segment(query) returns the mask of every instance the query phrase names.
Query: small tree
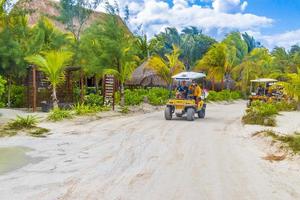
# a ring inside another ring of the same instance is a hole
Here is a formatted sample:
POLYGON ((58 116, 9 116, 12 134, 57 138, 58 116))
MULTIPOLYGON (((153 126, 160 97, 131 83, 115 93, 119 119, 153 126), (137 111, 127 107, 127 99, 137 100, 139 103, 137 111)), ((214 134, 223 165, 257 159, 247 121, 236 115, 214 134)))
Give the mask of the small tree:
POLYGON ((52 92, 53 106, 54 108, 58 108, 57 92, 56 90, 58 85, 62 83, 63 83, 65 76, 64 78, 64 73, 66 64, 70 61, 72 57, 72 53, 67 51, 51 51, 43 53, 43 57, 42 55, 34 55, 26 57, 25 60, 32 64, 38 66, 40 71, 44 72, 47 77, 47 79, 50 83, 52 87, 52 92))
POLYGON ((180 72, 185 70, 185 66, 184 65, 179 59, 180 54, 180 50, 177 46, 173 45, 173 50, 170 54, 166 54, 165 57, 167 58, 163 58, 157 55, 150 58, 148 62, 149 62, 149 67, 154 70, 157 74, 159 76, 167 83, 170 88, 172 80, 172 78, 171 77, 176 74, 180 72))
POLYGON ((94 37, 93 41, 95 48, 97 48, 98 55, 98 59, 92 59, 97 61, 99 66, 101 66, 98 70, 105 69, 105 73, 114 74, 120 82, 120 87, 121 105, 123 106, 125 101, 124 98, 124 85, 125 81, 129 79, 133 71, 136 67, 138 63, 139 59, 137 55, 136 40, 125 24, 118 15, 114 13, 107 15, 105 21, 101 21, 91 26, 90 31, 94 33, 94 37))

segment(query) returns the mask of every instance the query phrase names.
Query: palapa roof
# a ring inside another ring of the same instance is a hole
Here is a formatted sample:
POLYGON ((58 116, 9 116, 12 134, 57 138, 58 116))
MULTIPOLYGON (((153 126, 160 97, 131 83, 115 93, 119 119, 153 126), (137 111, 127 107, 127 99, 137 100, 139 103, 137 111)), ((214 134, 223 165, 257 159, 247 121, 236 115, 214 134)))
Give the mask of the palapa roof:
POLYGON ((162 78, 157 75, 155 71, 150 68, 149 69, 148 62, 146 61, 141 65, 134 71, 130 80, 126 82, 126 85, 135 86, 161 86, 166 87, 167 85, 167 84, 162 78))

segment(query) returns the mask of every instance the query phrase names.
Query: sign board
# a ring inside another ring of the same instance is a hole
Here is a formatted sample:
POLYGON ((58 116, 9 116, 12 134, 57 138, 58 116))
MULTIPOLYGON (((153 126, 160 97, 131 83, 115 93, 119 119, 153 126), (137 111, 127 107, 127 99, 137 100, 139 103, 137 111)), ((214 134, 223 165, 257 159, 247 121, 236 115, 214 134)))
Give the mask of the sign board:
POLYGON ((104 105, 108 106, 112 106, 114 111, 115 101, 115 79, 113 75, 105 75, 104 78, 103 92, 104 98, 104 105))

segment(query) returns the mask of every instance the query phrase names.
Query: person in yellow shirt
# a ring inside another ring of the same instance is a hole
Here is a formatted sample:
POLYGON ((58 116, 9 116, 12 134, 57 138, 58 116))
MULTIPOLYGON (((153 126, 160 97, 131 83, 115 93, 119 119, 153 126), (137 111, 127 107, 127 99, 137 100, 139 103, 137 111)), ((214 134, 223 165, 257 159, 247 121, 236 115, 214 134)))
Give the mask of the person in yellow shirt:
POLYGON ((192 95, 194 100, 196 101, 200 98, 202 94, 202 90, 200 86, 194 81, 193 81, 189 88, 190 94, 192 95))

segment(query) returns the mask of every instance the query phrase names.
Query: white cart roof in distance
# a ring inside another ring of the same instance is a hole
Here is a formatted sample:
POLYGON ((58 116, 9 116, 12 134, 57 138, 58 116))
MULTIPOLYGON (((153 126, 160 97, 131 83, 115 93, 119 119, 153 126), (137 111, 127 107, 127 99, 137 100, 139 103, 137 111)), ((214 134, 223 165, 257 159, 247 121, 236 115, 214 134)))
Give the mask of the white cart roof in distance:
POLYGON ((277 82, 279 81, 275 79, 265 78, 259 78, 261 79, 251 80, 251 82, 260 83, 276 82, 277 82))
POLYGON ((196 79, 198 79, 206 77, 207 76, 203 73, 193 72, 182 72, 180 73, 171 77, 174 79, 180 81, 190 81, 196 79))

